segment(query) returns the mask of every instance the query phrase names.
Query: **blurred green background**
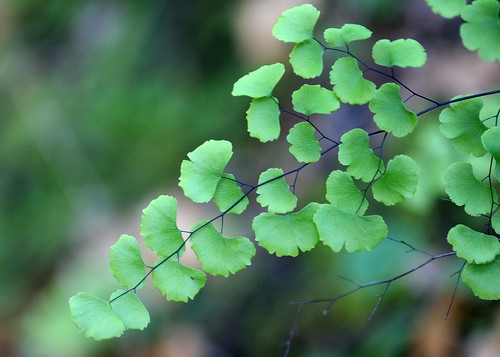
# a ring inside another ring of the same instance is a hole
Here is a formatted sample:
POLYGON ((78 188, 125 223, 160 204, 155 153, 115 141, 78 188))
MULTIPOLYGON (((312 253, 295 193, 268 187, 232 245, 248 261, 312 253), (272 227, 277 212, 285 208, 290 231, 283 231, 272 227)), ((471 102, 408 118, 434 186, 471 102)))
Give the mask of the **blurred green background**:
MULTIPOLYGON (((271 37, 271 28, 282 10, 306 1, 265 0, 159 1, 71 1, 1 0, 0 11, 0 356, 184 356, 280 356, 294 320, 295 308, 289 301, 338 295, 353 286, 337 277, 342 275, 361 282, 387 278, 412 267, 427 258, 388 240, 369 254, 335 254, 321 246, 297 259, 277 258, 259 250, 252 267, 228 279, 211 278, 195 300, 187 304, 169 303, 150 286, 140 292, 153 320, 144 332, 127 332, 121 339, 97 343, 78 333, 70 319, 67 299, 81 290, 106 298, 117 286, 107 268, 109 248, 123 232, 138 237, 141 211, 158 194, 172 194, 180 199, 179 227, 189 229, 196 221, 214 216, 213 207, 188 204, 177 185, 180 163, 187 153, 209 138, 232 140, 236 154, 231 169, 241 180, 255 183, 260 171, 272 166, 290 169, 296 165, 283 142, 263 145, 247 137, 245 117, 248 99, 230 97, 232 85, 239 77, 263 64, 286 61, 290 48, 271 37)), ((449 320, 444 320, 455 282, 449 276, 459 269, 460 261, 453 259, 438 262, 392 285, 373 321, 367 321, 382 289, 363 291, 335 304, 326 316, 321 315, 325 306, 307 306, 300 317, 300 334, 294 338, 290 356, 490 356, 499 351, 500 311, 498 304, 477 301, 461 284, 449 320)), ((464 93, 473 93, 499 87, 499 65, 484 63, 462 48, 458 34, 459 22, 434 16, 422 0, 398 2, 389 0, 313 1, 322 12, 317 35, 326 27, 339 27, 347 22, 361 23, 373 30, 375 39, 409 37, 419 40, 429 52, 428 65, 421 70, 409 70, 399 74, 412 88, 438 100, 464 93)), ((407 203, 393 210, 372 205, 371 210, 383 210, 392 236, 434 253, 451 250, 445 242, 446 231, 464 217, 459 209, 440 199, 444 196, 441 172, 457 156, 437 130, 437 113, 429 113, 409 141, 393 140, 388 143, 387 158, 399 151, 413 156, 422 166, 419 193, 407 203)), ((302 206, 310 199, 322 200, 326 175, 338 165, 334 155, 300 175, 297 187, 302 206)), ((367 112, 345 106, 323 125, 334 138, 356 125, 370 126, 367 112)), ((226 219, 226 232, 252 237, 251 218, 260 210, 255 204, 246 216, 226 219)), ((299 87, 298 79, 290 74, 278 88, 278 95, 286 106, 291 91, 299 87)), ((359 44, 354 49, 362 58, 370 58, 370 46, 359 44)), ((498 98, 486 98, 487 106, 498 106, 498 98)), ((425 103, 410 102, 416 109, 425 107, 425 103)), ((319 80, 327 86, 328 70, 319 80)), ((468 223, 478 226, 484 223, 475 220, 468 223)))

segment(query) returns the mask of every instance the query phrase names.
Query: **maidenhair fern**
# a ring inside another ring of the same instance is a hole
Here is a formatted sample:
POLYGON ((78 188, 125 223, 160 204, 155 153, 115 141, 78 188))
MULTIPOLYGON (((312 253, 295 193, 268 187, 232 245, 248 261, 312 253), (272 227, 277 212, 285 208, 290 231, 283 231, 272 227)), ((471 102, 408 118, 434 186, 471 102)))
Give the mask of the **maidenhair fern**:
MULTIPOLYGON (((463 207, 466 213, 486 222, 484 232, 478 232, 459 222, 446 236, 454 251, 436 255, 429 255, 429 259, 415 268, 386 280, 362 284, 338 297, 298 302, 300 307, 311 303, 332 302, 364 288, 385 284, 385 292, 391 283, 438 259, 455 256, 464 260, 459 276, 480 299, 500 300, 500 214, 497 190, 500 177, 500 110, 488 117, 483 117, 481 96, 500 94, 500 89, 456 98, 441 102, 429 98, 412 90, 395 76, 394 67, 423 67, 428 56, 422 45, 412 39, 378 40, 372 47, 373 66, 356 56, 349 48, 352 41, 364 41, 368 47, 372 32, 364 26, 351 24, 325 29, 323 38, 316 37, 316 23, 321 13, 313 5, 305 4, 286 10, 278 19, 272 31, 276 39, 294 44, 289 59, 294 74, 309 80, 291 94, 292 111, 283 107, 273 90, 286 73, 283 63, 265 65, 245 75, 234 84, 232 95, 251 97, 246 117, 249 135, 264 143, 283 137, 281 123, 287 115, 296 121, 286 135, 290 152, 298 162, 296 169, 285 171, 277 166, 261 172, 255 185, 239 181, 235 173, 225 172, 233 154, 232 144, 224 140, 209 140, 190 152, 181 164, 179 185, 187 198, 197 203, 213 201, 222 212, 211 219, 199 222, 189 230, 177 227, 177 199, 163 194, 143 210, 141 229, 142 243, 157 255, 157 260, 150 265, 143 261, 137 238, 123 234, 110 250, 110 270, 122 287, 105 300, 87 293, 80 293, 69 300, 73 321, 87 336, 97 339, 117 338, 127 329, 144 329, 151 319, 137 294, 149 276, 167 300, 185 302, 194 298, 207 281, 206 274, 228 276, 248 267, 256 252, 255 243, 274 255, 295 257, 321 243, 337 253, 344 248, 347 252, 370 251, 388 236, 388 226, 382 215, 368 212, 370 197, 386 206, 393 206, 413 196, 416 192, 419 173, 416 161, 404 153, 389 158, 383 153, 384 144, 393 137, 402 138, 412 134, 419 122, 419 117, 432 110, 443 109, 439 116, 440 130, 458 152, 470 156, 468 162, 454 162, 444 173, 446 193, 454 204, 463 207), (323 202, 308 202, 299 210, 294 182, 301 171, 321 160, 338 148, 337 160, 345 169, 331 171, 325 181, 326 195, 323 202), (342 134, 336 139, 323 134, 314 123, 344 105, 367 105, 377 128, 373 133, 357 127, 342 134), (266 211, 253 218, 254 242, 246 237, 228 237, 213 224, 230 214, 243 214, 252 198, 266 211), (330 87, 310 82, 325 72, 324 55, 327 51, 337 56, 329 68, 330 87), (181 264, 179 259, 185 251, 188 240, 202 268, 198 269, 181 264), (475 172, 474 161, 483 156, 490 157, 489 171, 486 176, 475 172), (422 99, 428 105, 418 113, 408 109, 406 101, 414 97, 422 99), (365 77, 368 71, 386 81, 379 86, 365 77), (410 98, 402 98, 401 89, 411 92, 410 98), (373 148, 374 138, 381 144, 373 148)), ((465 47, 478 53, 486 61, 500 60, 500 3, 495 0, 477 0, 468 5, 463 0, 427 1, 434 11, 446 17, 461 16, 464 21, 460 31, 465 47)), ((286 351, 295 332, 292 328, 286 351)))

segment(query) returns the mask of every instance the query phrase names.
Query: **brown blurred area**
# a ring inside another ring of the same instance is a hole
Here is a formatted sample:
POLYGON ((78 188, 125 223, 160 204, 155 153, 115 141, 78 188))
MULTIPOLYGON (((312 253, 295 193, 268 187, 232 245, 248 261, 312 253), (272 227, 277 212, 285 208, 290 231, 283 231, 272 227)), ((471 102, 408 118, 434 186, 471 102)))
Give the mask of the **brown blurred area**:
MULTIPOLYGON (((275 94, 290 108, 290 95, 302 82, 291 73, 288 57, 291 46, 272 38, 271 28, 283 10, 306 1, 273 0, 209 1, 72 1, 2 0, 0 8, 0 357, 97 357, 130 356, 176 357, 281 356, 296 312, 289 301, 338 295, 352 286, 337 278, 342 275, 361 282, 383 279, 412 268, 425 258, 393 242, 383 242, 374 252, 359 254, 336 254, 322 246, 297 258, 275 258, 259 248, 251 267, 229 278, 211 277, 195 300, 186 304, 168 302, 150 283, 139 293, 152 317, 147 330, 127 332, 121 339, 99 342, 84 338, 71 322, 67 300, 81 290, 106 298, 118 287, 108 268, 108 250, 123 232, 139 239, 141 210, 160 193, 179 198, 179 227, 188 230, 197 222, 215 216, 214 206, 188 203, 177 185, 180 164, 188 152, 210 138, 233 141, 235 155, 230 169, 240 180, 255 183, 260 172, 270 167, 294 168, 283 134, 278 143, 262 144, 247 136, 245 116, 249 100, 230 96, 233 83, 244 74, 266 63, 285 62, 288 73, 275 94)), ((428 266, 392 286, 372 321, 367 321, 381 291, 369 290, 339 301, 325 317, 321 313, 324 306, 306 306, 299 321, 300 333, 293 340, 290 356, 500 356, 500 305, 476 299, 462 283, 448 318, 444 320, 452 295, 461 261, 454 258, 428 266)), ((500 76, 499 63, 486 63, 462 47, 458 32, 461 21, 434 16, 423 0, 321 0, 310 1, 322 11, 316 33, 320 39, 324 28, 359 22, 374 31, 374 38, 351 49, 369 61, 372 43, 379 38, 414 38, 425 46, 429 60, 424 68, 397 71, 398 78, 418 92, 437 100, 499 88, 500 76)), ((408 141, 394 140, 388 144, 387 156, 402 152, 414 157, 421 167, 419 192, 415 198, 395 209, 381 209, 393 236, 433 253, 448 251, 446 231, 464 217, 460 210, 441 200, 444 196, 441 172, 456 155, 437 129, 437 113, 432 112, 421 118, 421 124, 408 141)), ((338 164, 334 154, 301 174, 297 187, 302 205, 309 200, 322 200, 325 178, 338 164)), ((344 107, 323 124, 336 138, 353 125, 370 126, 371 118, 366 111, 344 107)), ((251 219, 262 210, 254 203, 243 217, 228 217, 224 223, 227 234, 252 237, 251 219)), ((328 87, 328 60, 319 82, 328 87)), ((497 98, 485 98, 485 111, 499 103, 497 98)), ((408 104, 417 111, 427 104, 414 100, 408 104)), ((194 256, 187 251, 184 261, 195 266, 194 256)), ((145 260, 152 263, 156 258, 144 249, 145 260)))

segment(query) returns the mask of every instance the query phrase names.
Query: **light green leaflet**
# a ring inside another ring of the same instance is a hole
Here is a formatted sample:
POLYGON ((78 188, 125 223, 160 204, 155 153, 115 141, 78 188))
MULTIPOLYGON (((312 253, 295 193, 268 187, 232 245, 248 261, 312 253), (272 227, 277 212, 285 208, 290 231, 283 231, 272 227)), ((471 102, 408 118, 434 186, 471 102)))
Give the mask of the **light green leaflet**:
POLYGON ((326 182, 326 199, 334 206, 344 211, 360 215, 364 215, 368 207, 368 201, 363 194, 355 185, 350 175, 344 171, 336 170, 331 172, 326 182))
POLYGON ((466 0, 425 0, 431 8, 433 12, 442 16, 446 18, 451 18, 455 17, 459 15, 466 4, 466 0))
MULTIPOLYGON (((181 232, 177 226, 176 220, 177 216, 177 200, 172 196, 162 195, 152 201, 143 211, 141 226, 141 234, 144 238, 144 244, 160 256, 168 256, 179 249, 183 244, 184 239, 181 232)), ((180 253, 184 252, 181 249, 180 253)))
POLYGON ((334 92, 331 91, 318 85, 314 85, 304 84, 297 90, 292 93, 292 103, 295 111, 309 116, 313 114, 328 114, 338 109, 340 104, 334 92))
POLYGON ((391 133, 397 137, 403 137, 412 132, 418 123, 418 119, 415 113, 407 109, 401 99, 399 86, 393 83, 385 83, 376 91, 373 99, 369 104, 370 111, 374 113, 374 121, 380 129, 391 133))
POLYGON ((320 205, 316 203, 310 203, 300 211, 284 215, 280 215, 269 213, 263 213, 254 218, 252 228, 255 233, 255 238, 259 245, 266 249, 270 253, 279 256, 290 256, 294 257, 299 254, 299 250, 303 252, 309 251, 314 248, 318 241, 318 235, 315 224, 313 222, 313 217, 320 205))
POLYGON ((457 252, 457 256, 464 259, 469 263, 482 264, 492 262, 496 256, 500 254, 500 243, 495 236, 483 234, 475 231, 465 225, 459 224, 450 230, 447 237, 448 242, 453 246, 453 250, 457 252))
POLYGON ((314 221, 317 227, 320 239, 323 243, 331 248, 334 252, 338 252, 345 246, 346 251, 350 253, 370 250, 380 243, 388 235, 388 229, 382 217, 377 215, 367 216, 361 216, 355 213, 345 211, 334 206, 326 204, 320 207, 314 217, 314 221))
POLYGON ((500 284, 498 283, 500 280, 500 260, 494 260, 493 262, 486 264, 467 264, 462 273, 462 279, 471 289, 476 296, 484 300, 500 300, 500 284))
POLYGON ((483 106, 482 100, 478 98, 474 99, 453 103, 448 108, 443 110, 439 116, 440 126, 440 130, 443 135, 451 140, 453 146, 459 153, 466 154, 472 154, 478 157, 483 156, 486 152, 481 142, 481 135, 488 129, 480 119, 480 112, 483 106))
POLYGON ((375 178, 379 177, 381 172, 384 170, 384 162, 376 156, 370 146, 368 133, 362 129, 356 128, 344 134, 341 138, 341 143, 339 147, 339 152, 338 156, 340 164, 347 166, 347 172, 356 179, 360 179, 365 182, 370 182, 375 178))
POLYGON ((216 191, 214 197, 214 201, 222 213, 228 210, 230 210, 226 213, 241 214, 248 207, 249 201, 247 197, 243 197, 244 194, 241 188, 237 183, 235 179, 234 175, 224 173, 222 177, 217 186, 216 191), (237 201, 238 203, 234 205, 237 201))
MULTIPOLYGON (((206 282, 206 275, 201 271, 184 265, 171 259, 164 262, 155 269, 152 274, 154 284, 169 301, 175 301, 186 302, 190 299, 193 299, 206 282)), ((161 262, 161 257, 155 264, 155 265, 161 262)))
POLYGON ((465 23, 461 25, 460 32, 464 46, 469 50, 474 51, 478 50, 479 56, 486 61, 500 61, 500 47, 499 43, 500 33, 500 22, 499 20, 500 4, 499 0, 476 0, 462 10, 461 16, 465 23))
POLYGON ((318 77, 323 72, 323 57, 324 49, 314 40, 306 40, 295 45, 290 53, 289 60, 292 66, 294 73, 306 79, 318 77))
POLYGON ((116 243, 111 248, 109 256, 110 256, 110 269, 117 281, 122 285, 128 289, 133 288, 138 282, 142 280, 146 272, 146 266, 142 259, 140 249, 136 239, 134 237, 127 235, 122 235, 116 243))
POLYGON ((209 140, 202 144, 192 152, 188 153, 189 160, 183 160, 181 167, 181 172, 179 186, 183 189, 185 196, 189 198, 194 202, 201 203, 210 201, 213 197, 224 170, 232 155, 232 144, 224 140, 209 140))
POLYGON ((289 149, 290 153, 297 159, 297 161, 306 163, 315 162, 319 160, 321 156, 321 147, 316 137, 314 128, 309 122, 300 122, 290 129, 289 135, 287 136, 287 140, 291 145, 289 149))
POLYGON ((193 229, 194 233, 191 238, 192 248, 195 253, 198 260, 202 262, 202 269, 207 273, 214 275, 220 275, 227 277, 245 268, 251 264, 251 260, 256 251, 254 244, 247 237, 237 237, 227 238, 223 237, 221 233, 217 231, 213 225, 204 221, 197 224, 193 229))
POLYGON ((376 88, 374 83, 364 78, 356 60, 350 57, 345 57, 337 60, 332 67, 330 74, 330 82, 334 87, 334 91, 342 102, 352 104, 364 104, 372 100, 375 94, 376 88))
POLYGON ((427 55, 422 45, 415 40, 411 39, 399 39, 394 41, 390 41, 386 39, 378 40, 373 47, 372 56, 375 62, 380 65, 388 67, 398 66, 399 67, 420 67, 424 65, 427 59, 427 55))
POLYGON ((284 11, 275 24, 272 31, 273 36, 279 40, 286 42, 296 43, 290 54, 290 63, 295 73, 304 78, 313 78, 319 76, 323 69, 323 54, 324 50, 320 45, 313 37, 313 33, 314 27, 319 17, 320 12, 313 6, 309 4, 304 4, 284 11))
POLYGON ((487 130, 481 137, 481 141, 486 151, 492 155, 494 159, 496 164, 495 172, 495 176, 500 182, 500 127, 494 127, 487 130))
POLYGON ((388 206, 396 204, 407 198, 411 198, 414 194, 416 192, 418 179, 418 170, 416 162, 411 158, 405 155, 398 155, 388 162, 387 167, 382 177, 374 183, 372 190, 374 198, 378 201, 383 203, 388 206))
POLYGON ((234 96, 248 96, 254 98, 258 98, 271 96, 272 91, 285 72, 284 64, 278 63, 270 65, 265 65, 249 73, 241 78, 235 83, 231 94, 234 96))
POLYGON ((247 112, 247 117, 246 115, 248 131, 250 136, 258 139, 262 142, 266 142, 276 140, 280 134, 280 123, 279 119, 280 115, 280 109, 274 98, 270 97, 262 97, 253 99, 247 112))
POLYGON ((324 31, 324 37, 327 44, 334 47, 339 46, 347 46, 354 41, 367 39, 371 37, 372 33, 369 29, 361 25, 355 24, 345 24, 340 28, 330 28, 324 31))
POLYGON ((496 233, 500 235, 500 209, 496 211, 492 217, 492 227, 495 231, 496 233))
POLYGON ((468 163, 459 162, 450 165, 444 177, 446 185, 444 189, 454 203, 459 206, 464 206, 465 212, 472 216, 476 216, 489 214, 492 206, 491 197, 492 193, 495 202, 498 202, 498 197, 495 190, 491 191, 489 186, 476 179, 474 175, 472 165, 468 163))
MULTIPOLYGON (((88 293, 78 293, 69 300, 70 307, 72 318, 80 331, 85 331, 85 336, 93 338, 97 340, 103 340, 121 336, 125 329, 137 329, 142 330, 149 324, 150 318, 148 312, 135 293, 129 293, 112 302, 106 301, 88 293)), ((124 292, 119 290, 111 295, 110 300, 124 292)))
POLYGON ((313 33, 314 27, 319 17, 320 13, 315 7, 309 4, 302 4, 304 5, 297 6, 284 11, 277 21, 272 30, 272 35, 279 40, 286 42, 299 43, 313 38, 313 33))
POLYGON ((275 168, 271 168, 262 173, 259 177, 258 184, 260 185, 256 191, 258 195, 257 200, 261 205, 263 207, 269 206, 268 207, 269 212, 282 214, 290 212, 297 206, 297 198, 291 191, 283 176, 284 173, 282 169, 275 168))
MULTIPOLYGON (((141 301, 135 293, 130 292, 113 301, 110 304, 113 311, 122 321, 126 329, 130 329, 143 330, 150 323, 150 316, 147 310, 141 301)), ((122 290, 118 290, 111 295, 110 300, 125 292, 122 290)))
POLYGON ((100 340, 108 339, 121 336, 125 329, 125 325, 115 312, 111 308, 109 301, 104 300, 90 294, 81 292, 71 298, 69 302, 72 318, 80 331, 85 331, 85 336, 100 340))

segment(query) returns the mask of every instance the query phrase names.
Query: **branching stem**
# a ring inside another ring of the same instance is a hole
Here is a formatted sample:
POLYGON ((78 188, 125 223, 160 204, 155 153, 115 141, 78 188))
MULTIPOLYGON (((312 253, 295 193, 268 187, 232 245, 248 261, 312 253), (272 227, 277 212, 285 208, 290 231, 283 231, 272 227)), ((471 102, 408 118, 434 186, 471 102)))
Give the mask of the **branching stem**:
MULTIPOLYGON (((369 320, 371 320, 379 308, 391 284, 396 281, 421 269, 432 262, 440 259, 456 255, 456 252, 451 252, 433 255, 418 249, 413 248, 412 246, 404 242, 391 239, 391 240, 399 242, 414 249, 414 250, 425 253, 429 258, 415 267, 385 280, 379 280, 361 284, 349 279, 344 278, 342 279, 347 280, 355 285, 355 287, 345 292, 333 297, 318 299, 313 299, 300 301, 290 302, 290 304, 298 305, 295 319, 291 330, 290 331, 288 339, 285 344, 287 348, 284 355, 286 357, 290 348, 293 338, 298 327, 298 317, 303 308, 307 305, 322 303, 327 303, 327 307, 323 311, 323 315, 326 315, 335 302, 364 289, 377 286, 384 286, 384 290, 379 296, 376 304, 369 317, 369 320)), ((451 303, 447 312, 451 309, 451 303)), ((457 285, 454 290, 457 291, 457 285)), ((454 292, 453 299, 455 294, 454 292)))

